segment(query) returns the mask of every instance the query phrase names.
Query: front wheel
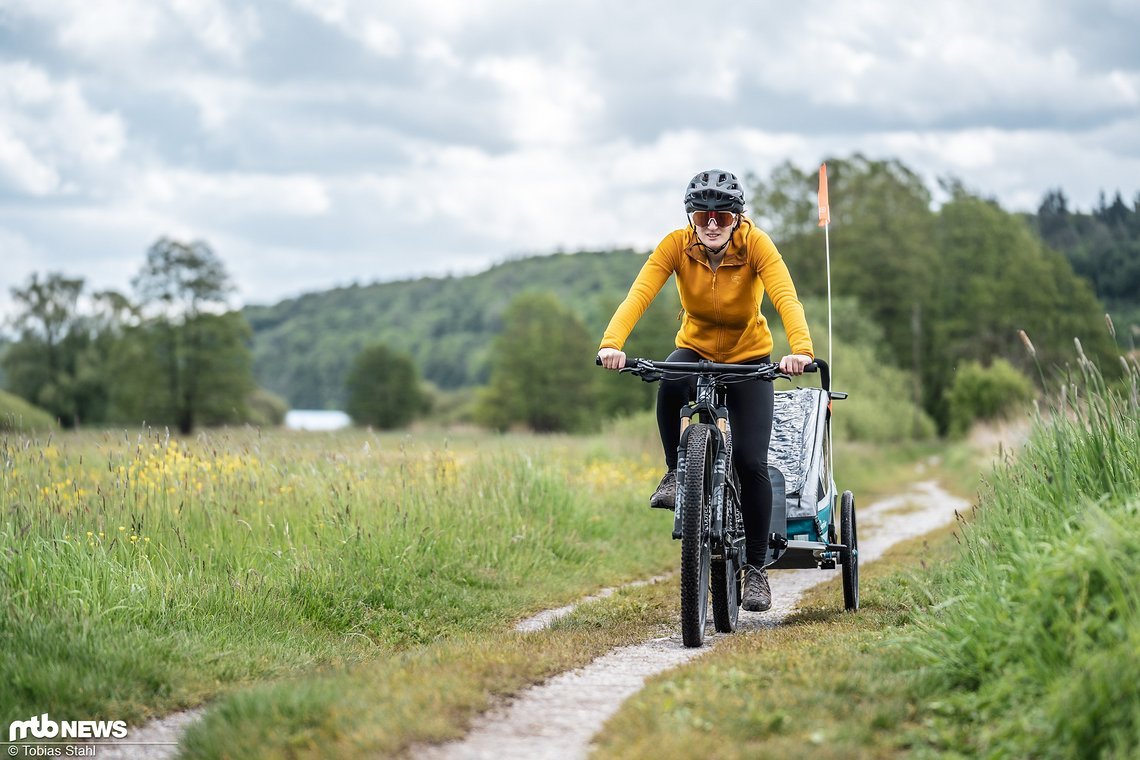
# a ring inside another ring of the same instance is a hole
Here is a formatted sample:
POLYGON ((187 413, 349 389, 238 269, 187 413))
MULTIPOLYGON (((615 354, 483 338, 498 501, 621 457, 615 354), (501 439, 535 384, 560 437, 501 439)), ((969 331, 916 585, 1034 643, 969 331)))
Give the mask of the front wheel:
POLYGON ((688 647, 702 646, 707 617, 710 563, 710 543, 711 467, 713 451, 711 428, 704 424, 695 424, 689 427, 686 441, 684 469, 678 468, 677 496, 682 518, 681 559, 681 627, 683 643, 688 647))
POLYGON ((844 491, 841 498, 840 515, 840 528, 842 542, 847 549, 842 568, 842 577, 845 608, 848 611, 857 611, 859 603, 858 542, 854 498, 851 491, 844 491))

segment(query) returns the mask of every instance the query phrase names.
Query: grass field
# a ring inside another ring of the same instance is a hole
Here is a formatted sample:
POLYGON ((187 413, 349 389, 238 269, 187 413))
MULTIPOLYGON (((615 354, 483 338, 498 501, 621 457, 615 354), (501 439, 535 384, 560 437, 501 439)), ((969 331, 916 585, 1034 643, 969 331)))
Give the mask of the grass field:
POLYGON ((616 452, 599 440, 425 435, 416 438, 349 432, 334 435, 221 431, 182 441, 157 431, 29 438, 11 435, 0 440, 4 510, 0 527, 2 596, 0 681, 0 722, 45 712, 78 718, 115 717, 135 724, 150 716, 209 699, 247 684, 387 657, 449 638, 501 630, 518 617, 606 585, 659 572, 671 565, 673 552, 656 515, 637 508, 660 475, 644 453, 616 452))
MULTIPOLYGON (((376 435, 362 430, 329 434, 221 430, 182 440, 157 430, 28 436, 12 433, 0 440, 2 490, 0 660, 0 723, 46 712, 63 719, 122 719, 133 725, 180 708, 209 702, 213 709, 186 741, 191 756, 320 751, 396 751, 414 741, 454 736, 495 694, 509 693, 676 621, 675 595, 657 588, 587 606, 549 632, 521 636, 510 631, 514 621, 536 611, 566 603, 598 588, 674 569, 677 548, 668 537, 668 515, 643 507, 662 470, 651 419, 625 421, 594 437, 498 436, 469 432, 376 435)), ((932 450, 854 449, 840 467, 869 480, 872 469, 884 473, 875 484, 885 490, 932 450)))
MULTIPOLYGON (((677 546, 667 538, 668 516, 645 508, 643 502, 662 472, 650 418, 622 421, 597 436, 539 436, 425 431, 408 434, 211 431, 183 440, 158 431, 7 436, 0 441, 2 487, 0 658, 0 724, 46 712, 59 719, 124 719, 131 725, 190 705, 210 704, 204 720, 190 731, 182 748, 187 757, 288 757, 400 752, 416 742, 455 737, 490 701, 677 623, 675 587, 661 585, 626 591, 581 609, 549 630, 520 637, 510 629, 522 616, 578 598, 596 589, 674 569, 677 546)), ((715 665, 702 677, 767 690, 773 678, 750 675, 751 645, 774 657, 783 646, 810 647, 815 636, 845 637, 874 657, 885 630, 902 625, 939 590, 914 598, 915 581, 889 581, 877 591, 877 571, 869 570, 864 616, 838 616, 837 590, 824 591, 828 608, 763 641, 741 637, 723 650, 740 664, 715 665)), ((836 478, 866 503, 916 478, 915 466, 974 489, 977 465, 965 448, 923 443, 900 447, 840 446, 836 478)), ((679 747, 708 733, 699 700, 685 708, 694 736, 659 735, 679 747)), ((908 727, 914 711, 869 707, 873 727, 897 712, 908 727)), ((775 737, 797 722, 785 718, 761 732, 775 737)), ((852 676, 845 694, 857 696, 867 680, 852 676)))

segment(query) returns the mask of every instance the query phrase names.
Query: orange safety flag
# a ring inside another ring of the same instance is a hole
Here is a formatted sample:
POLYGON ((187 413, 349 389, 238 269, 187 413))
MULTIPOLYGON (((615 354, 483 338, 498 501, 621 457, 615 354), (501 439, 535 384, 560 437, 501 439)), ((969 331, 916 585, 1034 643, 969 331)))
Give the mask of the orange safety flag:
POLYGON ((826 168, 826 164, 821 164, 819 175, 818 206, 819 221, 818 226, 823 227, 828 225, 830 220, 828 190, 826 168))

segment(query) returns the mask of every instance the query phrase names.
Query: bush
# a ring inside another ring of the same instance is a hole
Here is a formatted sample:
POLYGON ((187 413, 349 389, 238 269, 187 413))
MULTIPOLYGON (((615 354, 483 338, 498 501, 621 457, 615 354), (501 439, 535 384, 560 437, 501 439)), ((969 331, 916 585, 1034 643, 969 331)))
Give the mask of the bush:
POLYGON ((282 397, 263 388, 258 388, 247 398, 248 422, 253 425, 260 427, 277 427, 283 424, 289 408, 288 402, 282 397))
POLYGON ((1002 417, 1034 398, 1034 391, 1031 381, 1004 359, 998 358, 987 369, 977 362, 968 362, 959 367, 948 394, 951 422, 951 432, 958 433, 965 432, 975 420, 988 420, 1002 417))
POLYGON ((596 370, 593 363, 597 345, 579 318, 554 295, 549 293, 525 292, 514 299, 503 316, 503 329, 493 343, 492 356, 498 357, 492 368, 490 383, 481 393, 476 410, 476 419, 485 426, 502 431, 514 426, 523 426, 540 433, 574 431, 589 426, 594 402, 592 391, 596 370))
POLYGON ((356 425, 369 425, 381 429, 402 428, 430 409, 430 398, 423 389, 418 370, 410 356, 391 349, 385 345, 377 344, 366 348, 359 353, 353 363, 347 379, 348 401, 346 411, 356 425))
POLYGON ((0 391, 0 431, 13 432, 25 432, 55 430, 59 427, 50 414, 15 395, 4 391, 0 391))

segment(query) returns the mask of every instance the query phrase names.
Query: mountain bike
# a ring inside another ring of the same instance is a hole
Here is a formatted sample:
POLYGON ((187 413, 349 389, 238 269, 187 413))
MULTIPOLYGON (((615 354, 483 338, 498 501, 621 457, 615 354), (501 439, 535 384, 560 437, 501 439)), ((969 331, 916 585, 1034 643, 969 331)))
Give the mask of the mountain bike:
POLYGON ((673 538, 681 540, 680 589, 682 640, 686 647, 702 646, 711 591, 714 628, 719 632, 734 632, 738 621, 742 575, 745 562, 745 534, 740 508, 740 488, 732 457, 732 432, 725 400, 725 386, 733 382, 770 381, 783 377, 776 364, 740 365, 707 362, 659 362, 629 357, 622 372, 633 374, 648 382, 696 377, 696 399, 681 410, 681 433, 676 474, 677 498, 674 513, 673 538))
MULTIPOLYGON (((740 487, 732 456, 732 432, 725 400, 725 387, 732 383, 791 379, 774 364, 737 365, 708 362, 666 362, 627 357, 623 371, 649 382, 696 377, 696 399, 681 409, 673 538, 681 541, 680 591, 682 640, 686 647, 699 647, 703 643, 710 592, 715 630, 724 634, 737 629, 745 551, 745 533, 740 508, 740 487)), ((845 393, 831 392, 828 365, 818 358, 805 371, 821 373, 822 387, 776 392, 773 438, 769 454, 774 503, 770 548, 762 566, 832 569, 842 564, 845 609, 853 611, 858 608, 858 556, 853 495, 847 490, 839 500, 841 543, 837 542, 835 518, 836 490, 829 463, 831 399, 847 398, 845 393), (777 436, 775 423, 783 428, 777 436)))

